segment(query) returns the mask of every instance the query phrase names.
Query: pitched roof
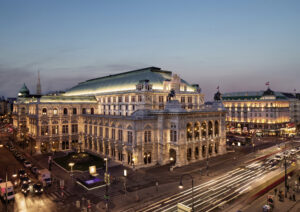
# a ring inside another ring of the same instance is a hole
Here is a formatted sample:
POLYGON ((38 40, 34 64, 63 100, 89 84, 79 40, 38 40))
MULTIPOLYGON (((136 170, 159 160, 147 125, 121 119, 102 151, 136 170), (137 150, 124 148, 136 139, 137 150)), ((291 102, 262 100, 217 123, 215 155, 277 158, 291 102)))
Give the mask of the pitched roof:
MULTIPOLYGON (((171 80, 172 76, 172 71, 164 71, 159 68, 155 67, 149 67, 145 68, 136 70, 107 76, 102 77, 88 80, 80 83, 74 87, 68 90, 63 96, 84 95, 92 95, 101 93, 116 92, 122 91, 135 90, 137 84, 141 81, 145 80, 149 80, 149 83, 153 85, 153 89, 163 90, 163 82, 167 80, 171 80)), ((180 81, 186 84, 189 90, 194 91, 195 89, 190 84, 183 80, 180 81)))
MULTIPOLYGON (((222 99, 225 100, 258 100, 264 95, 266 95, 265 91, 247 91, 243 92, 234 92, 226 93, 222 94, 222 99)), ((283 93, 279 92, 274 92, 276 99, 288 99, 283 93)))

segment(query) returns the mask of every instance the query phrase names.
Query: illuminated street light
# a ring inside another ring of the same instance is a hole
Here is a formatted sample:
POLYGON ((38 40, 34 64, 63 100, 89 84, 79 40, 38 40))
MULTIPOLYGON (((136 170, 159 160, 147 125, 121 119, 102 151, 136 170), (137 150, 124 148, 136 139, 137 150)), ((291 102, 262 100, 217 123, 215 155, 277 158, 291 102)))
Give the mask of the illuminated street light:
POLYGON ((183 185, 182 180, 184 176, 187 176, 191 178, 192 182, 192 210, 193 212, 195 211, 194 208, 194 177, 193 179, 192 175, 188 174, 183 174, 181 177, 180 182, 178 187, 180 188, 178 189, 183 189, 183 185))
POLYGON ((68 165, 70 166, 71 170, 71 176, 73 176, 73 166, 76 164, 74 162, 70 162, 68 165))

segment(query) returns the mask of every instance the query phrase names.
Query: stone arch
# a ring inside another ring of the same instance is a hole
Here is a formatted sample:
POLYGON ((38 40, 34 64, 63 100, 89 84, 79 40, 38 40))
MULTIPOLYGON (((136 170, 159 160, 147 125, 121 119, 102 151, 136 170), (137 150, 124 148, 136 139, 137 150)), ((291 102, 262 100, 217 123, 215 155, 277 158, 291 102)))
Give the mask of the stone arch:
POLYGON ((47 115, 47 110, 48 109, 44 108, 42 110, 42 115, 47 115))
POLYGON ((208 153, 210 155, 212 155, 213 151, 213 147, 212 143, 209 144, 208 153))
POLYGON ((146 124, 144 127, 144 130, 151 130, 152 128, 150 124, 146 124))
POLYGON ((193 128, 192 123, 187 123, 186 128, 186 135, 187 141, 191 141, 193 137, 193 131, 192 126, 193 128))
POLYGON ((215 136, 218 136, 219 134, 219 122, 217 119, 215 122, 215 127, 214 125, 215 131, 214 132, 215 136))
POLYGON ((187 160, 190 161, 192 157, 192 148, 188 148, 187 151, 187 160))
POLYGON ((205 138, 207 135, 207 124, 205 121, 201 123, 201 134, 202 138, 205 138))
POLYGON ((194 127, 194 138, 195 140, 199 140, 200 138, 200 123, 199 122, 195 122, 194 127))
POLYGON ((128 125, 127 128, 129 130, 133 130, 133 127, 130 125, 128 125))
POLYGON ((212 136, 213 134, 213 125, 212 121, 209 121, 208 124, 208 136, 212 136))
POLYGON ((176 150, 172 148, 169 150, 169 159, 171 163, 171 164, 175 164, 176 162, 176 158, 177 160, 176 155, 176 150))
POLYGON ((199 148, 197 147, 195 147, 195 159, 198 159, 199 157, 199 148))

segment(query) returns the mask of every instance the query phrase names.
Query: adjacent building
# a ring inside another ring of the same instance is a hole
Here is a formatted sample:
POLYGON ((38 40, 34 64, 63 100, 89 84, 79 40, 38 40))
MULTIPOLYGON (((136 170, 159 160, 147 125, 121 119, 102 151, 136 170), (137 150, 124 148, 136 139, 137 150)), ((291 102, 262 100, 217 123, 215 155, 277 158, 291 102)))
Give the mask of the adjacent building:
POLYGON ((172 162, 180 166, 217 155, 225 153, 225 119, 226 111, 221 101, 216 101, 210 106, 204 106, 204 97, 198 85, 192 85, 171 72, 154 67, 141 69, 93 79, 80 83, 64 93, 50 96, 31 95, 26 86, 21 89, 13 111, 13 124, 18 130, 18 135, 23 136, 27 134, 36 140, 36 147, 39 152, 47 152, 57 150, 84 149, 88 151, 108 157, 127 166, 144 167, 159 164, 163 165, 172 162))
POLYGON ((299 117, 297 106, 294 106, 300 103, 295 97, 295 95, 290 93, 275 92, 269 88, 264 91, 258 91, 234 92, 222 94, 222 100, 227 111, 227 115, 226 119, 227 125, 227 131, 238 133, 255 133, 258 135, 279 135, 294 134, 296 130, 291 130, 291 123, 294 123, 299 117))

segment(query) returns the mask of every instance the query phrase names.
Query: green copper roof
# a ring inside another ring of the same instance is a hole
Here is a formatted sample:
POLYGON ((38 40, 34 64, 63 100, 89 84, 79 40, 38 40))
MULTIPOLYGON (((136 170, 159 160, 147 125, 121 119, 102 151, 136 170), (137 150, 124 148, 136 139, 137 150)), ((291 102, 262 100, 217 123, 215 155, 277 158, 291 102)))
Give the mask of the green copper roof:
MULTIPOLYGON (((236 92, 226 93, 222 94, 222 99, 225 100, 259 100, 262 96, 266 95, 265 91, 247 91, 243 92, 236 92)), ((276 99, 288 99, 285 95, 280 92, 274 92, 274 97, 275 95, 276 99)))
MULTIPOLYGON (((93 79, 85 81, 80 83, 76 86, 68 90, 63 96, 84 95, 91 95, 103 93, 116 92, 122 91, 135 90, 137 84, 141 81, 145 80, 149 80, 149 83, 153 85, 153 89, 162 90, 163 88, 163 82, 166 80, 171 80, 172 76, 172 72, 168 71, 164 71, 159 68, 155 67, 146 68, 107 76, 93 79)), ((181 79, 181 82, 186 84, 188 92, 196 90, 189 84, 185 81, 181 79)))
POLYGON ((25 83, 24 83, 22 87, 19 91, 21 93, 29 93, 29 89, 27 87, 25 83))

